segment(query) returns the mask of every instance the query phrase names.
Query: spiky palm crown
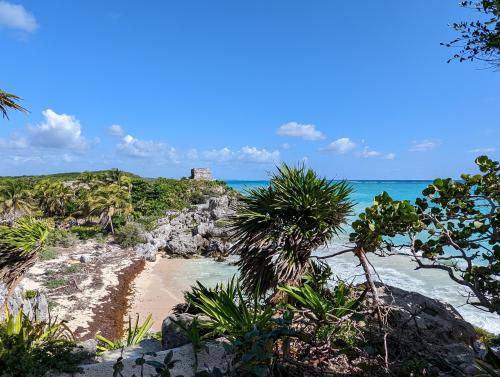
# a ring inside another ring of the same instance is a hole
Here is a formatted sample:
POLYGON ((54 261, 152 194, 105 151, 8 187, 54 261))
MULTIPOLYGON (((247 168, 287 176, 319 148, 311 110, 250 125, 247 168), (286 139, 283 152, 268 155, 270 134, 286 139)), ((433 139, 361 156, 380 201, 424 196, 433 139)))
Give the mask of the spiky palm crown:
POLYGON ((18 96, 4 91, 0 89, 0 112, 4 118, 9 119, 8 114, 8 110, 11 109, 26 113, 29 111, 17 103, 19 101, 23 99, 18 96))
POLYGON ((231 227, 235 243, 231 251, 240 255, 239 267, 244 288, 251 293, 257 290, 264 292, 281 284, 296 284, 307 270, 312 251, 325 244, 335 235, 341 231, 352 208, 349 196, 353 189, 344 181, 334 182, 317 176, 316 172, 303 166, 293 167, 283 164, 272 177, 269 187, 248 189, 241 200, 236 213, 231 220, 231 227))

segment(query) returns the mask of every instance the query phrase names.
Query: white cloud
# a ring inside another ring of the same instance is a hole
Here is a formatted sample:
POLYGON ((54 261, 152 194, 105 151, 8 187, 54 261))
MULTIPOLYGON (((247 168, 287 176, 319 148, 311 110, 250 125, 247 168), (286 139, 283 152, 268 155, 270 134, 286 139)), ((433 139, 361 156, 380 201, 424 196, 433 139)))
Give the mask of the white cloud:
POLYGON ((14 156, 9 156, 11 157, 6 159, 8 160, 10 159, 10 160, 13 164, 18 165, 32 164, 35 163, 37 164, 43 162, 41 158, 38 156, 26 156, 16 155, 14 156))
POLYGON ((278 135, 283 136, 300 137, 305 140, 318 140, 325 139, 325 135, 321 131, 317 130, 315 125, 311 124, 302 124, 295 122, 290 122, 281 126, 280 126, 276 132, 278 135))
POLYGON ((201 152, 200 159, 205 160, 221 162, 232 160, 234 157, 234 153, 228 148, 226 147, 218 150, 214 149, 201 152))
POLYGON ((14 29, 26 32, 34 32, 38 28, 38 24, 34 16, 29 12, 21 5, 13 4, 6 1, 0 1, 0 27, 14 29))
POLYGON ((112 136, 122 137, 125 133, 123 128, 120 125, 114 124, 107 129, 107 133, 112 136))
POLYGON ((361 153, 360 151, 360 156, 364 158, 369 158, 378 157, 382 156, 382 153, 377 151, 371 150, 370 151, 369 147, 365 147, 361 153))
POLYGON ((46 119, 38 125, 29 128, 29 141, 32 146, 36 146, 52 148, 66 148, 83 149, 89 146, 91 143, 83 137, 79 121, 73 115, 59 114, 50 109, 41 112, 46 119))
POLYGON ((497 150, 497 148, 491 147, 484 147, 482 148, 477 148, 469 150, 470 153, 487 153, 496 152, 497 150))
POLYGON ((414 142, 414 143, 413 147, 409 149, 410 151, 419 152, 424 152, 435 148, 438 144, 438 142, 430 140, 425 140, 418 142, 414 142))
POLYGON ((239 160, 252 162, 263 163, 270 163, 275 162, 279 160, 280 155, 279 151, 268 151, 265 149, 258 149, 255 147, 244 146, 237 154, 239 160))
POLYGON ((395 154, 391 152, 392 153, 385 154, 381 152, 373 150, 371 150, 367 145, 362 151, 358 153, 359 156, 365 158, 380 158, 390 160, 394 160, 396 156, 395 154))
POLYGON ((117 145, 117 150, 122 154, 129 157, 138 158, 157 158, 174 160, 177 156, 175 148, 160 142, 139 140, 130 135, 127 135, 122 138, 122 142, 117 145))
POLYGON ((327 146, 321 150, 328 151, 330 151, 341 154, 344 154, 348 152, 356 147, 356 144, 353 142, 348 138, 340 138, 332 142, 327 146))
POLYGON ((288 143, 284 143, 281 145, 281 149, 286 150, 290 149, 291 147, 288 143))
POLYGON ((218 162, 237 161, 259 163, 274 163, 278 161, 280 157, 280 152, 277 150, 273 151, 269 151, 265 149, 259 149, 255 147, 245 146, 235 152, 226 147, 219 149, 215 149, 204 151, 199 153, 195 150, 188 151, 188 158, 195 159, 218 162))

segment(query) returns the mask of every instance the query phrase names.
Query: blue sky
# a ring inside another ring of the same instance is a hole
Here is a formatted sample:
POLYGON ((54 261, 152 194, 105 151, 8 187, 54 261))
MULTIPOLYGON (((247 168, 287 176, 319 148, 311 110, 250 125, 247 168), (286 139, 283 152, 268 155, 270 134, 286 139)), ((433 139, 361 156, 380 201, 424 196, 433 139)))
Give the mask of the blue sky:
POLYGON ((97 169, 116 167, 147 176, 185 176, 193 166, 210 166, 216 177, 224 179, 262 179, 281 161, 292 163, 303 161, 330 178, 367 179, 426 179, 441 176, 457 177, 461 171, 473 171, 474 156, 485 152, 498 160, 500 145, 500 74, 477 64, 445 62, 453 51, 438 44, 456 36, 447 24, 473 15, 458 7, 456 0, 353 2, 323 1, 150 1, 142 3, 127 1, 40 1, 0 0, 0 88, 21 95, 30 115, 12 114, 10 121, 0 119, 0 175, 28 174, 97 169))

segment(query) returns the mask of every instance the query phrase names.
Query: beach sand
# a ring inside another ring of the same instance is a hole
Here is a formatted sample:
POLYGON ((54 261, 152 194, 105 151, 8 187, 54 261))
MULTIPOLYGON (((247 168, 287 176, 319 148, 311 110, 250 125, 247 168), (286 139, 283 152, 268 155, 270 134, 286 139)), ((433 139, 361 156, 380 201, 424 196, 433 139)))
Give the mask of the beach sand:
POLYGON ((226 281, 229 275, 236 272, 236 268, 227 264, 216 262, 210 259, 172 259, 159 257, 156 262, 148 263, 140 275, 136 278, 133 289, 134 293, 130 299, 131 303, 128 313, 133 319, 139 313, 141 323, 150 312, 154 322, 151 330, 160 331, 163 320, 172 312, 173 307, 177 304, 184 302, 183 293, 199 280, 207 286, 213 286, 221 280, 226 281))

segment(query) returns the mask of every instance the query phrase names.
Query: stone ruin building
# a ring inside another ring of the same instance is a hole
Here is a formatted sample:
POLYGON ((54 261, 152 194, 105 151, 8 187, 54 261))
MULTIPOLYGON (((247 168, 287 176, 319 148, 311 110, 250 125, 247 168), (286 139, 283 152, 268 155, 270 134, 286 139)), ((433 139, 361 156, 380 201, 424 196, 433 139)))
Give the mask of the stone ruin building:
POLYGON ((199 180, 212 180, 212 177, 211 172, 209 168, 192 168, 191 170, 191 174, 190 178, 192 179, 199 180))

